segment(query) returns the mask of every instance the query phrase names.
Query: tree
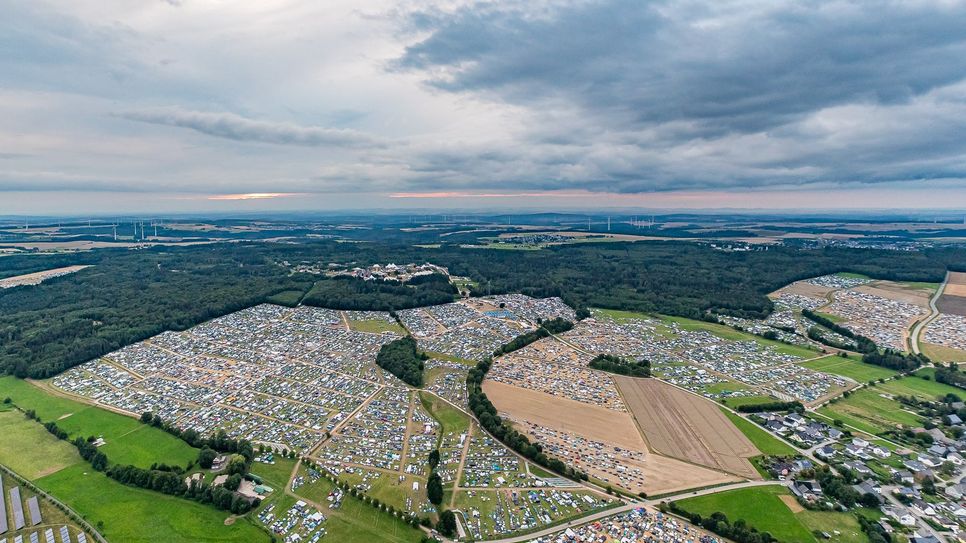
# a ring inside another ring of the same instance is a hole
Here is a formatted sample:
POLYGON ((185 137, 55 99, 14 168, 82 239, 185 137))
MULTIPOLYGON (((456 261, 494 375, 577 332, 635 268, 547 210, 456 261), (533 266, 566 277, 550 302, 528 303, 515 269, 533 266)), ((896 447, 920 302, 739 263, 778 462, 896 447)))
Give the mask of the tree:
POLYGON ((440 453, 438 449, 435 449, 429 453, 428 461, 430 466, 430 470, 435 470, 439 464, 440 460, 440 453))
POLYGON ((233 491, 237 491, 240 486, 242 480, 242 476, 238 474, 233 474, 225 481, 224 486, 227 489, 233 491))
POLYGON ((442 502, 443 496, 442 480, 438 473, 437 474, 434 470, 429 477, 427 484, 427 492, 429 501, 435 505, 439 506, 442 502))
POLYGON ((436 528, 442 534, 447 537, 453 537, 456 533, 456 521, 455 514, 450 510, 444 510, 440 515, 440 519, 436 528))
POLYGON ((199 453, 198 458, 198 463, 201 468, 206 469, 211 469, 214 461, 217 457, 217 452, 212 449, 206 447, 202 449, 199 453))

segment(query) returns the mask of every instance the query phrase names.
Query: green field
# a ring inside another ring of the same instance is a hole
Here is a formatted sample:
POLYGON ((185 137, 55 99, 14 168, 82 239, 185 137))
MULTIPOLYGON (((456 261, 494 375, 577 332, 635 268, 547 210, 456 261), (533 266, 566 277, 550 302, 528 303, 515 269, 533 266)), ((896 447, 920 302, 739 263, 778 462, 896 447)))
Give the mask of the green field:
POLYGON ((106 454, 111 462, 119 464, 132 464, 145 468, 156 462, 184 466, 197 458, 197 449, 192 448, 183 441, 159 429, 142 424, 137 419, 55 395, 28 382, 8 376, 0 379, 0 398, 10 397, 15 405, 25 410, 33 409, 43 422, 53 421, 72 436, 102 436, 107 443, 100 450, 106 454))
POLYGON ((818 530, 828 532, 831 536, 830 542, 863 543, 867 541, 854 516, 848 513, 805 511, 795 513, 782 501, 781 496, 791 497, 790 492, 783 486, 776 485, 729 491, 678 501, 678 505, 687 511, 707 516, 717 512, 723 512, 732 523, 740 519, 746 520, 747 524, 763 532, 768 532, 783 543, 813 543, 817 541, 811 531, 818 530), (841 535, 834 535, 834 531, 839 531, 841 535))
MULTIPOLYGON (((333 510, 328 510, 326 496, 335 488, 328 479, 321 478, 317 482, 304 485, 297 489, 296 494, 322 507, 325 514, 329 517, 325 524, 328 533, 325 539, 341 543, 418 543, 422 537, 422 532, 397 519, 347 495, 344 499, 340 508, 333 510)), ((300 474, 306 475, 304 468, 300 468, 300 474)))
POLYGON ((158 493, 122 485, 93 470, 82 462, 35 481, 37 485, 71 506, 98 528, 109 541, 138 543, 164 542, 267 542, 271 538, 245 518, 239 519, 230 526, 224 524, 229 515, 210 506, 158 493))
POLYGON ((947 363, 949 362, 962 363, 966 362, 966 351, 961 350, 939 345, 921 342, 921 347, 924 353, 933 361, 947 363))
POLYGON ((861 279, 871 279, 871 277, 863 274, 848 272, 841 272, 834 274, 840 277, 846 278, 861 279))
POLYGON ((754 423, 725 409, 721 409, 725 414, 746 437, 765 455, 788 456, 799 454, 794 448, 777 439, 768 432, 754 423))
POLYGON ((254 474, 262 478, 263 482, 274 489, 276 494, 282 492, 287 486, 295 466, 297 460, 285 458, 275 455, 274 460, 275 464, 267 464, 259 462, 253 462, 250 471, 254 474))
POLYGON ((748 396, 725 398, 717 400, 719 402, 733 408, 744 405, 755 405, 774 402, 777 400, 773 397, 762 395, 757 395, 755 396, 748 396))
MULTIPOLYGON (((932 379, 928 380, 913 376, 891 381, 878 386, 883 390, 889 393, 898 395, 915 396, 927 400, 934 400, 938 397, 944 396, 947 394, 953 394, 962 397, 966 396, 966 391, 957 388, 952 386, 937 382, 932 379)), ((925 369, 917 371, 917 374, 930 375, 930 370, 925 369)))
POLYGON ((470 420, 468 416, 451 405, 432 394, 420 391, 419 396, 421 403, 428 413, 442 425, 442 430, 439 437, 451 433, 458 434, 467 432, 470 424, 470 420))
POLYGON ((407 331, 397 323, 379 319, 369 319, 367 320, 348 320, 349 326, 352 330, 371 333, 394 332, 405 335, 407 331))
POLYGON ((0 462, 27 479, 33 480, 44 475, 52 473, 81 461, 74 446, 56 438, 34 421, 29 420, 19 411, 8 409, 0 413, 0 432, 4 437, 0 441, 0 462))
POLYGON ((167 541, 176 542, 249 542, 268 541, 268 537, 244 518, 231 526, 223 525, 228 514, 209 506, 145 490, 124 486, 91 469, 80 457, 72 446, 53 437, 37 422, 27 420, 17 411, 0 412, 0 421, 7 432, 0 448, 0 462, 7 465, 74 509, 92 524, 105 523, 102 532, 110 541, 141 542, 167 541))
MULTIPOLYGON (((42 520, 42 524, 36 527, 28 526, 18 531, 12 530, 4 533, 2 537, 13 539, 17 536, 22 536, 24 541, 29 541, 29 534, 47 526, 54 527, 59 530, 59 526, 66 524, 73 539, 77 534, 84 531, 78 523, 72 520, 60 509, 44 497, 4 472, 2 476, 4 489, 10 489, 16 486, 20 486, 21 498, 25 501, 34 496, 38 497, 42 520)), ((14 526, 11 514, 8 518, 8 526, 12 528, 14 526)), ((86 531, 89 542, 92 536, 86 531)), ((0 514, 7 514, 6 510, 0 514)))
POLYGON ((887 379, 896 376, 897 372, 883 367, 867 364, 852 358, 847 359, 836 355, 831 355, 826 357, 804 363, 801 365, 814 370, 839 375, 852 379, 858 382, 862 383, 883 378, 887 379))
POLYGON ((833 419, 838 419, 849 425, 862 431, 872 434, 877 434, 893 428, 897 425, 913 426, 920 426, 922 422, 916 414, 903 410, 901 405, 894 399, 883 397, 882 392, 895 393, 891 391, 887 391, 885 385, 879 385, 875 387, 862 389, 853 393, 847 398, 843 398, 818 410, 819 413, 833 419))
POLYGON ((305 293, 303 291, 291 290, 287 290, 271 296, 266 299, 267 302, 291 307, 297 305, 305 293))
POLYGON ((845 321, 845 318, 838 315, 817 311, 815 311, 815 314, 828 320, 834 323, 840 323, 845 321))

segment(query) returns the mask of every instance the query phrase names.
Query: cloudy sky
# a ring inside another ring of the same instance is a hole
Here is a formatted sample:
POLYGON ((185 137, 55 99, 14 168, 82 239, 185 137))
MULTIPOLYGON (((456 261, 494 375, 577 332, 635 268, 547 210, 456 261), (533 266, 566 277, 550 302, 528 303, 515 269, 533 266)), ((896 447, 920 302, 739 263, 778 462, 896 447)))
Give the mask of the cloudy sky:
POLYGON ((553 0, 483 2, 438 0, 247 0, 0 0, 0 214, 199 210, 460 207, 576 208, 585 206, 814 208, 823 207, 966 207, 966 1, 849 2, 553 0))

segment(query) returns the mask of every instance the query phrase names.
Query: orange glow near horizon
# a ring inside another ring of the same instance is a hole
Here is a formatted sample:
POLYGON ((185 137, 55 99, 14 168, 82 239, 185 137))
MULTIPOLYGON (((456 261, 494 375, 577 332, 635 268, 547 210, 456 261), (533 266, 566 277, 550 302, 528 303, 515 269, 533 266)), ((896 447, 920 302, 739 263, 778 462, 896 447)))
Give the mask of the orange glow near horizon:
POLYGON ((241 194, 212 195, 206 198, 209 200, 255 200, 270 199, 296 196, 301 193, 243 193, 241 194))

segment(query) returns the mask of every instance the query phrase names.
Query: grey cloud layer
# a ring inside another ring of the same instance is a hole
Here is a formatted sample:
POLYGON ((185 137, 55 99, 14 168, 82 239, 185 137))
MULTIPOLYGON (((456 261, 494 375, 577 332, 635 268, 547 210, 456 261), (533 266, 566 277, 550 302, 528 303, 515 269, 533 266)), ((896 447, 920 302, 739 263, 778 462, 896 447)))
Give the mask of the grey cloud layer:
POLYGON ((726 0, 703 2, 646 2, 635 0, 512 0, 473 2, 438 0, 374 3, 361 15, 354 3, 336 0, 322 8, 306 0, 286 0, 269 11, 255 2, 231 6, 164 0, 137 5, 115 0, 64 3, 0 1, 0 169, 0 190, 155 190, 213 192, 489 191, 575 189, 629 193, 653 191, 895 184, 940 179, 966 187, 966 1, 885 2, 726 0), (344 25, 353 31, 329 36, 344 25))
POLYGON ((130 120, 189 129, 212 136, 239 141, 250 141, 286 145, 352 147, 373 147, 381 145, 372 137, 352 130, 302 126, 289 123, 282 123, 253 120, 227 112, 214 113, 173 109, 125 112, 121 116, 130 120))

